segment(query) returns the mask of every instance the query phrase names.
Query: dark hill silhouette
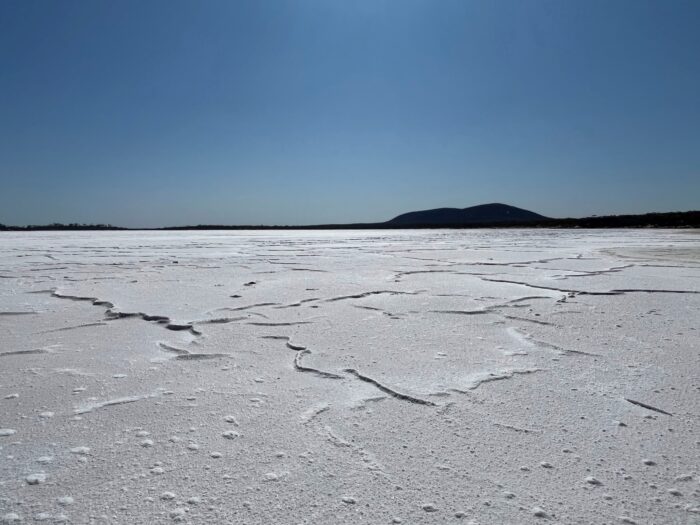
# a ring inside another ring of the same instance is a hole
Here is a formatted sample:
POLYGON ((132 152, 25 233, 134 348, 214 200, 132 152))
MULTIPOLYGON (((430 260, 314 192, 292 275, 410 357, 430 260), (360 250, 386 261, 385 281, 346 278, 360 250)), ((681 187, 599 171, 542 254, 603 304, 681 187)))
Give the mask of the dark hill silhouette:
POLYGON ((547 220, 548 218, 534 212, 501 203, 491 203, 468 207, 463 209, 455 208, 442 208, 405 213, 398 216, 383 224, 399 227, 416 226, 452 226, 482 224, 514 224, 547 220))

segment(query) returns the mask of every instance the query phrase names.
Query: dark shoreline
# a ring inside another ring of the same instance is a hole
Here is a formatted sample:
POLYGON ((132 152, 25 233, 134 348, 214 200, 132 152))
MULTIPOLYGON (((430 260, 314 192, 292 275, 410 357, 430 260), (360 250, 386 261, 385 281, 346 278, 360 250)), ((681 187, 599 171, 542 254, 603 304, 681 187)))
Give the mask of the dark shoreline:
POLYGON ((295 226, 277 225, 205 225, 177 226, 154 228, 127 228, 101 224, 63 224, 57 223, 46 225, 12 226, 0 225, 0 231, 168 231, 191 230, 329 230, 352 229, 362 230, 445 229, 508 228, 514 229, 531 228, 560 228, 564 229, 579 228, 604 229, 631 228, 666 228, 677 229, 700 228, 700 211, 653 213, 635 215, 621 215, 599 216, 582 218, 546 219, 534 221, 526 221, 510 222, 506 221, 492 222, 478 222, 455 224, 411 224, 398 226, 387 222, 381 223, 369 223, 302 225, 295 226))

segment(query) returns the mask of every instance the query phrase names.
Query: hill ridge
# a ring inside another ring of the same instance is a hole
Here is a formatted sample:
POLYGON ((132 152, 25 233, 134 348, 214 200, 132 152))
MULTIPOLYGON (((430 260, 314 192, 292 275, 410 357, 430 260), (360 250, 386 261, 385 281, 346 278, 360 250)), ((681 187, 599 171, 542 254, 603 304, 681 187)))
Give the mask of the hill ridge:
POLYGON ((447 207, 403 213, 384 223, 388 225, 405 226, 415 225, 430 226, 463 225, 482 223, 496 224, 501 223, 522 223, 546 220, 547 217, 525 209, 502 203, 488 203, 462 208, 453 208, 447 207))

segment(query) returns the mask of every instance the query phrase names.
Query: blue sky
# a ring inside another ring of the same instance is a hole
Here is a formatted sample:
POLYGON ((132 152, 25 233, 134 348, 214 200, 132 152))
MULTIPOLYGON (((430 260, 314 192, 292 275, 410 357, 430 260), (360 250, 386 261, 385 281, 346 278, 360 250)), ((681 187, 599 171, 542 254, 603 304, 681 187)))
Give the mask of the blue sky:
POLYGON ((102 222, 130 227, 209 223, 242 224, 295 224, 384 220, 409 210, 500 201, 554 216, 699 209, 700 200, 700 1, 534 0, 402 0, 194 1, 2 0, 0 8, 0 223, 17 224, 57 222, 102 222))

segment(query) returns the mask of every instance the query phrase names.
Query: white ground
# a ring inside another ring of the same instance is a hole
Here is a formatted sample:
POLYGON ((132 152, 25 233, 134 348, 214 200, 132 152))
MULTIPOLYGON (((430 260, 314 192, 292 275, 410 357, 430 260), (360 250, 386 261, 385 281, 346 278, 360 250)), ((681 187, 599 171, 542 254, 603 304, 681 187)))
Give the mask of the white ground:
POLYGON ((0 237, 0 522, 143 523, 347 524, 542 523, 700 523, 700 352, 700 234, 690 231, 495 231, 3 233, 0 237))

